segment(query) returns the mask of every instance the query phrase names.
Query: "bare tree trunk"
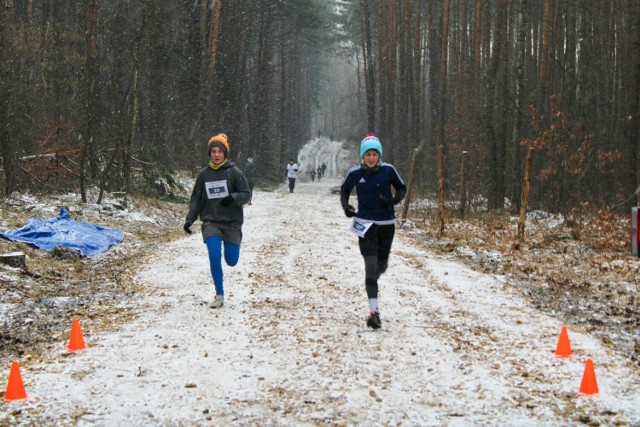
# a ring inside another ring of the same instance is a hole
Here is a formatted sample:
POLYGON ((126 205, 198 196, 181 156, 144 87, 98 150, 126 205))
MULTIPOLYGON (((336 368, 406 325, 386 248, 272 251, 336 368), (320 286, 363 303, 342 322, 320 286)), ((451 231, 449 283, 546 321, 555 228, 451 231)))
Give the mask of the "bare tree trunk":
MULTIPOLYGON (((273 27, 272 16, 271 12, 268 7, 264 7, 260 10, 259 39, 259 53, 258 62, 261 73, 260 79, 256 83, 256 89, 255 94, 256 104, 253 125, 260 135, 269 135, 269 127, 270 123, 269 114, 269 104, 271 81, 274 80, 274 68, 272 65, 272 58, 274 47, 272 41, 269 36, 273 27)), ((287 148, 285 141, 279 141, 280 143, 278 147, 270 153, 272 157, 268 160, 274 168, 278 168, 288 156, 287 148)))
POLYGON ((12 88, 10 86, 12 73, 9 64, 13 59, 14 56, 13 47, 6 42, 14 37, 15 27, 14 16, 11 1, 0 10, 0 124, 0 163, 4 179, 4 194, 8 196, 17 188, 17 182, 16 178, 18 166, 16 157, 14 144, 15 136, 10 126, 12 113, 11 112, 12 105, 10 93, 12 88))
POLYGON ((380 109, 377 133, 383 138, 392 136, 390 132, 394 129, 395 108, 397 97, 395 91, 397 80, 396 72, 397 66, 397 55, 395 54, 398 43, 397 1, 378 2, 378 14, 381 22, 377 29, 378 31, 378 50, 379 74, 378 78, 379 88, 379 103, 380 109))
MULTIPOLYGON (((639 159, 640 155, 640 99, 638 95, 640 91, 640 0, 626 0, 627 6, 626 14, 627 20, 626 26, 627 30, 626 59, 628 63, 628 72, 623 73, 622 82, 624 93, 622 97, 627 108, 623 111, 625 136, 624 150, 626 162, 624 170, 627 177, 624 190, 625 196, 633 194, 640 185, 639 159)), ((640 205, 640 192, 636 192, 635 206, 640 205)), ((631 198, 625 206, 629 209, 635 204, 631 198)))
POLYGON ((207 45, 207 34, 208 10, 209 0, 200 0, 199 16, 199 28, 200 52, 200 76, 201 80, 206 74, 207 65, 207 49, 205 48, 207 45))
POLYGON ((495 19, 492 25, 494 36, 493 50, 489 62, 489 66, 485 75, 485 85, 486 91, 485 96, 483 120, 483 125, 485 128, 489 153, 489 166, 490 170, 489 179, 489 208, 492 209, 502 208, 504 205, 503 195, 504 188, 500 185, 503 180, 501 175, 504 173, 502 161, 503 155, 501 151, 503 145, 498 140, 499 136, 496 133, 494 119, 494 107, 504 101, 497 98, 495 88, 498 77, 499 64, 502 59, 502 54, 501 49, 503 44, 506 11, 506 0, 498 0, 496 7, 497 10, 495 19))
MULTIPOLYGON (((109 73, 112 103, 115 113, 114 123, 115 129, 115 146, 113 156, 113 160, 115 168, 113 176, 105 175, 108 165, 102 173, 102 179, 101 186, 105 186, 107 182, 111 182, 116 188, 121 188, 122 184, 122 171, 124 148, 126 138, 124 128, 126 109, 122 94, 126 91, 122 87, 122 82, 120 76, 120 68, 119 47, 117 43, 116 36, 119 27, 118 17, 120 12, 119 3, 116 3, 112 9, 109 16, 110 24, 108 34, 108 46, 106 55, 109 63, 109 73)), ((101 200, 103 194, 99 194, 98 200, 101 200)))
POLYGON ((445 197, 444 193, 445 189, 445 185, 444 156, 444 149, 440 146, 437 151, 437 157, 438 161, 437 165, 438 177, 438 221, 439 225, 438 236, 440 238, 444 236, 445 224, 445 197))
POLYGON ((410 166, 410 170, 408 182, 406 195, 404 201, 402 214, 402 218, 406 219, 408 212, 409 205, 411 201, 411 193, 414 185, 415 169, 417 161, 417 158, 419 151, 418 149, 414 149, 412 154, 410 166))
POLYGON ((522 242, 524 238, 528 199, 530 190, 530 177, 532 168, 533 160, 533 155, 534 149, 530 147, 527 153, 527 157, 525 166, 524 177, 523 181, 520 212, 519 211, 518 232, 518 240, 522 242))
POLYGON ((215 76, 215 70, 217 54, 218 38, 220 31, 221 27, 220 22, 220 13, 222 0, 213 0, 214 2, 213 13, 210 33, 209 42, 209 50, 210 62, 209 69, 211 74, 215 76))
POLYGON ((542 110, 546 104, 546 99, 548 95, 549 70, 550 54, 552 34, 552 8, 553 0, 545 0, 544 13, 542 21, 542 44, 540 53, 539 72, 539 105, 542 110))
POLYGON ((439 98, 440 104, 439 108, 440 112, 439 117, 439 144, 443 151, 443 156, 446 158, 448 150, 445 135, 445 127, 447 119, 447 86, 448 50, 449 44, 448 40, 450 15, 450 0, 444 0, 444 5, 442 19, 442 29, 441 31, 442 37, 440 49, 440 74, 439 81, 440 85, 439 98))
POLYGON ((373 51, 370 19, 369 6, 368 0, 361 0, 361 22, 364 27, 364 39, 363 39, 366 80, 367 117, 368 129, 369 132, 376 132, 375 101, 375 73, 373 61, 373 51))
POLYGON ((526 94, 525 89, 525 66, 524 62, 526 45, 526 36, 525 11, 527 7, 527 0, 519 0, 517 35, 515 47, 515 87, 513 121, 511 137, 511 180, 512 184, 511 198, 514 212, 518 212, 520 205, 520 200, 517 196, 520 186, 518 185, 521 168, 521 155, 520 144, 524 102, 526 94))
POLYGON ((464 220, 466 204, 467 200, 466 196, 467 196, 465 161, 467 155, 467 151, 463 151, 462 153, 460 165, 460 199, 459 203, 460 203, 458 211, 458 215, 461 220, 464 220))
POLYGON ((420 123, 424 120, 423 115, 423 105, 421 93, 423 89, 421 80, 422 64, 422 39, 421 24, 422 16, 420 4, 417 2, 414 12, 415 16, 414 25, 413 51, 412 55, 413 61, 412 68, 413 66, 413 85, 411 95, 411 115, 410 121, 412 128, 412 138, 408 143, 418 142, 419 147, 422 135, 420 123))
POLYGON ((81 149, 80 166, 80 188, 81 198, 83 203, 87 203, 87 166, 89 153, 93 152, 94 137, 96 133, 96 124, 99 99, 98 78, 99 72, 97 62, 97 36, 96 32, 99 14, 97 8, 97 2, 94 0, 88 5, 87 12, 87 21, 86 42, 87 46, 86 67, 86 94, 87 98, 86 105, 86 133, 84 137, 81 149))
POLYGON ((133 145, 136 137, 139 109, 139 89, 140 71, 139 58, 134 67, 133 76, 133 80, 129 122, 129 131, 124 152, 123 173, 124 175, 125 207, 128 203, 128 199, 131 189, 131 162, 133 155, 133 145))
POLYGON ((457 87, 458 95, 455 100, 457 105, 455 110, 459 112, 462 108, 463 94, 467 94, 467 83, 468 81, 467 76, 466 63, 468 55, 467 49, 468 41, 467 6, 467 0, 460 1, 459 46, 459 54, 457 80, 457 87))
POLYGON ((131 161, 133 157, 133 146, 137 136, 137 131, 140 108, 140 80, 141 68, 146 56, 146 52, 148 44, 150 19, 155 6, 153 0, 149 0, 146 4, 145 14, 143 20, 142 31, 143 35, 134 61, 130 101, 128 134, 125 147, 123 159, 123 169, 125 197, 124 204, 127 205, 129 195, 131 191, 131 174, 132 170, 131 161))

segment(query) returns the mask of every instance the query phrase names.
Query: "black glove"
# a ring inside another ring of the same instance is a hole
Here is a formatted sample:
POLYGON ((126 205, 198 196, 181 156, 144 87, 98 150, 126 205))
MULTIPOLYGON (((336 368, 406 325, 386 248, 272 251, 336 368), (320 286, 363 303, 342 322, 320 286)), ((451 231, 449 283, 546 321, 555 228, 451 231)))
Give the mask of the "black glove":
POLYGON ((348 205, 344 210, 345 214, 348 218, 354 217, 356 215, 356 211, 354 207, 352 205, 348 205))
POLYGON ((190 221, 186 221, 183 226, 183 230, 188 234, 192 234, 192 230, 191 232, 190 228, 192 224, 190 221))
POLYGON ((390 197, 384 195, 380 195, 379 197, 381 202, 381 205, 386 208, 390 208, 390 207, 394 206, 394 199, 390 197))
POLYGON ((227 197, 222 198, 220 202, 223 207, 228 207, 234 200, 234 199, 232 195, 225 196, 227 197))

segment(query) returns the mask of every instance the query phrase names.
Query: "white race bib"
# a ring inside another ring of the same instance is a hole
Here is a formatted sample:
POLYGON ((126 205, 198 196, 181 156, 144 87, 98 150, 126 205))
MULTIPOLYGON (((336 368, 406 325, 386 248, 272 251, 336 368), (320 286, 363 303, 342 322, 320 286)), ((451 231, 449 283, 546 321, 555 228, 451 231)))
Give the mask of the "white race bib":
POLYGON ((208 199, 214 199, 223 198, 229 195, 227 184, 227 180, 220 180, 222 181, 205 182, 205 186, 208 199))
POLYGON ((374 222, 365 221, 354 217, 351 226, 349 227, 349 231, 363 238, 368 230, 374 222))

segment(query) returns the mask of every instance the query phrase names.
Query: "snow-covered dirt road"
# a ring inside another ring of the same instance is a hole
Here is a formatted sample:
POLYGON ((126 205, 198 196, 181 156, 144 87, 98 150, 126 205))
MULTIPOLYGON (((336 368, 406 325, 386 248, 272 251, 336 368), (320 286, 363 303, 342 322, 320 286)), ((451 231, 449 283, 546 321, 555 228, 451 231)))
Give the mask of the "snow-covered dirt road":
POLYGON ((113 333, 84 331, 88 350, 65 356, 66 343, 60 343, 60 353, 51 363, 27 367, 22 372, 29 399, 1 404, 0 425, 155 426, 238 425, 242 426, 389 425, 449 426, 488 425, 548 426, 567 425, 638 425, 640 421, 640 382, 637 374, 614 349, 568 325, 574 356, 566 360, 553 357, 562 322, 535 310, 498 277, 478 273, 412 245, 404 229, 399 227, 388 271, 380 280, 383 329, 375 332, 365 327, 368 306, 363 282, 364 268, 355 236, 347 232, 348 220, 343 216, 337 196, 329 191, 339 182, 299 183, 295 191, 256 192, 252 206, 247 206, 240 262, 234 269, 225 266, 226 298, 224 308, 215 311, 207 306, 214 294, 205 247, 198 233, 157 248, 136 278, 148 291, 130 304, 139 307, 139 316, 113 333), (578 395, 586 357, 593 358, 600 392, 597 396, 578 395))

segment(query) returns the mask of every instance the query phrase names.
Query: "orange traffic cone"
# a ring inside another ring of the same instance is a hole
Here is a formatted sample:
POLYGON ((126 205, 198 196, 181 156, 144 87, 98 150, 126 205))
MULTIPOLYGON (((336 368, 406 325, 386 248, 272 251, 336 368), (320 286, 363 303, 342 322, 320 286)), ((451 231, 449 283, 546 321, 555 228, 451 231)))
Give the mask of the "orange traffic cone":
POLYGON ((27 399, 27 396, 23 382, 20 371, 19 364, 17 361, 13 361, 8 381, 7 388, 5 394, 4 401, 6 402, 18 400, 27 399))
POLYGON ((586 395, 595 395, 599 394, 599 391, 596 378, 593 362, 591 358, 587 358, 581 384, 579 391, 579 394, 586 395))
POLYGON ((86 346, 83 337, 79 321, 75 317, 72 323, 72 327, 68 349, 69 352, 77 351, 86 349, 86 346))
POLYGON ((572 351, 568 335, 566 326, 563 324, 561 331, 558 341, 555 354, 556 357, 563 358, 571 357, 572 351))

